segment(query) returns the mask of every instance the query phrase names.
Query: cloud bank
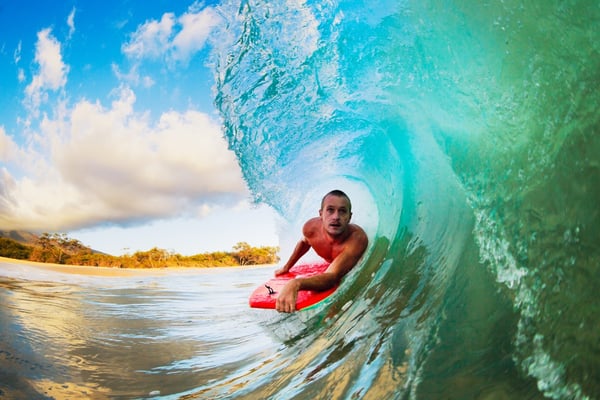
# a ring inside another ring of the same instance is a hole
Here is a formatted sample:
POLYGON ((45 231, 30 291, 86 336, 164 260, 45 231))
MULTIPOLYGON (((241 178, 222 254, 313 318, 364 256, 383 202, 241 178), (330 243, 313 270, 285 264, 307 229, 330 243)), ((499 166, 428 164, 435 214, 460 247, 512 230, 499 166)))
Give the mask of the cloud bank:
MULTIPOLYGON (((211 208, 243 202, 249 196, 236 159, 225 143, 218 122, 206 114, 192 109, 181 111, 167 111, 152 119, 148 112, 135 111, 136 92, 124 82, 114 89, 110 105, 103 105, 101 101, 84 99, 70 103, 65 92, 70 67, 63 59, 60 42, 54 37, 49 27, 38 31, 35 54, 35 70, 24 91, 23 103, 29 114, 18 139, 10 135, 0 125, 0 226, 4 229, 62 231, 109 223, 127 224, 157 218, 206 214, 211 208)), ((185 62, 203 47, 218 18, 211 8, 199 10, 194 6, 180 17, 166 12, 160 20, 148 21, 139 27, 122 47, 123 54, 137 60, 165 55, 170 61, 185 62)), ((74 34, 76 10, 72 9, 67 19, 69 38, 74 34)))
POLYGON ((151 124, 146 116, 133 111, 135 96, 131 89, 123 87, 110 107, 105 109, 97 102, 82 101, 63 111, 61 118, 43 120, 36 135, 44 140, 37 147, 21 148, 4 130, 0 130, 0 157, 24 174, 14 176, 5 166, 0 173, 0 225, 6 229, 59 230, 71 229, 104 222, 120 222, 188 213, 201 214, 207 206, 231 203, 242 200, 247 194, 237 162, 222 137, 219 125, 204 113, 193 111, 163 113, 157 123, 151 124))

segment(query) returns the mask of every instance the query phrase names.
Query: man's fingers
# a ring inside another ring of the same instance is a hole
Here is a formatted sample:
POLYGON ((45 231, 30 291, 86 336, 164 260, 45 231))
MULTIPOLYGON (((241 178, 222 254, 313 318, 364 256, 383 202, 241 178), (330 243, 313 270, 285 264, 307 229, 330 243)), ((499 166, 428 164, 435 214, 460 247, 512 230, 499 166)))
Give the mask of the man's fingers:
POLYGON ((285 301, 285 299, 282 299, 278 298, 276 302, 276 307, 277 311, 290 313, 295 311, 295 304, 292 302, 285 301))

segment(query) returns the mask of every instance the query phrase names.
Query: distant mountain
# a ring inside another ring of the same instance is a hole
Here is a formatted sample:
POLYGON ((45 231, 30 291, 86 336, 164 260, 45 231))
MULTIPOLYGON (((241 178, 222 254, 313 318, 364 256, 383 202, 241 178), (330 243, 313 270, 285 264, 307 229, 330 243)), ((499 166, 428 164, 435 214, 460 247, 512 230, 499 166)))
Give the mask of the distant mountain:
MULTIPOLYGON (((36 245, 40 235, 31 232, 16 230, 0 230, 0 238, 6 238, 11 239, 17 242, 25 245, 32 246, 36 245)), ((82 248, 86 248, 90 250, 96 254, 108 254, 103 252, 95 250, 89 247, 82 244, 82 248)))
POLYGON ((39 236, 30 232, 14 230, 0 230, 0 238, 8 238, 20 243, 28 245, 32 245, 35 244, 39 236))

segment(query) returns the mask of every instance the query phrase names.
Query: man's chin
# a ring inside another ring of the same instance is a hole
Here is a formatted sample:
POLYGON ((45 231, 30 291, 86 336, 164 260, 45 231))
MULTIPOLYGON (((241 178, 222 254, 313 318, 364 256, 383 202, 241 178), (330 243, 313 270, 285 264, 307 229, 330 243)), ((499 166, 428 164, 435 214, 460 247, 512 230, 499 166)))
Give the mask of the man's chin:
POLYGON ((342 234, 343 232, 343 231, 342 227, 338 227, 330 226, 328 230, 328 233, 332 236, 337 236, 342 234))

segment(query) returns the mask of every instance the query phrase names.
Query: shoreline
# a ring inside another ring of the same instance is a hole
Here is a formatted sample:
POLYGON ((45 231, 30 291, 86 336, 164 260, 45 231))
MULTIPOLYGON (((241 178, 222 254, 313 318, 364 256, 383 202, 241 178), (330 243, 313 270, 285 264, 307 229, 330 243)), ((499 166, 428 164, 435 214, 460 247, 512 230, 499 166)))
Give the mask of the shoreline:
POLYGON ((138 269, 130 268, 102 267, 87 266, 69 265, 37 262, 4 257, 0 257, 0 276, 2 273, 1 266, 6 264, 13 265, 31 267, 40 270, 50 271, 77 275, 94 276, 121 277, 164 275, 174 273, 191 272, 196 273, 202 271, 212 271, 238 269, 243 270, 274 267, 277 264, 266 264, 245 266, 191 267, 142 268, 138 269))

